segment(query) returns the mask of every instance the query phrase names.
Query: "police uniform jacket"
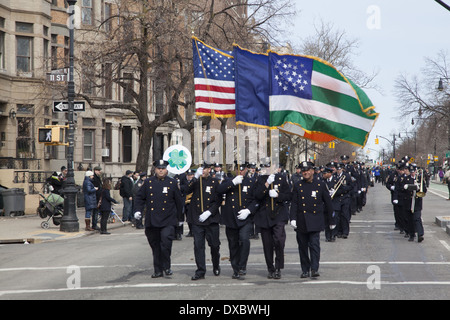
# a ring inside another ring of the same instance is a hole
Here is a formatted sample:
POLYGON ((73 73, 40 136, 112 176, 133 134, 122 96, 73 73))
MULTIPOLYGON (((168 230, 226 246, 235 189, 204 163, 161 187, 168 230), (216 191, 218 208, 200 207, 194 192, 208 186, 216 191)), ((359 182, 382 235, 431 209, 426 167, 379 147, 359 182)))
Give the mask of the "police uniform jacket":
MULTIPOLYGON (((354 190, 355 184, 352 180, 350 174, 345 172, 341 172, 343 173, 341 174, 345 176, 345 178, 342 183, 336 191, 334 195, 333 200, 335 199, 341 201, 349 198, 351 194, 354 190)), ((332 189, 337 184, 341 177, 340 175, 334 174, 333 177, 334 185, 333 183, 332 189)))
POLYGON ((322 180, 314 178, 310 183, 303 179, 302 179, 293 186, 292 200, 291 204, 290 215, 290 220, 296 220, 297 224, 297 230, 302 233, 323 231, 325 227, 325 216, 326 214, 330 224, 334 224, 333 207, 328 189, 322 180))
POLYGON ((212 223, 219 223, 220 219, 219 208, 222 200, 216 188, 219 186, 219 180, 210 176, 206 178, 202 177, 198 178, 194 178, 188 183, 187 194, 192 193, 191 201, 187 211, 187 221, 196 225, 208 225, 212 223), (211 213, 211 216, 203 222, 199 222, 199 216, 208 209, 211 213), (202 190, 200 190, 200 179, 202 179, 202 190), (203 200, 203 212, 202 209, 201 200, 203 200), (202 193, 202 197, 200 196, 200 192, 202 193))
POLYGON ((238 185, 234 185, 231 177, 225 180, 217 187, 217 191, 221 194, 226 194, 225 203, 221 208, 221 216, 220 223, 230 228, 236 229, 245 225, 245 224, 253 222, 253 216, 258 208, 260 206, 254 196, 255 183, 257 179, 254 177, 250 178, 247 174, 243 179, 242 183, 238 185), (250 209, 250 215, 244 220, 237 219, 238 213, 241 209, 250 209), (239 189, 240 191, 240 198, 239 195, 239 189))
POLYGON ((264 228, 268 228, 280 223, 286 223, 289 218, 289 213, 288 208, 292 195, 289 184, 286 179, 285 175, 278 173, 275 176, 275 181, 267 188, 265 184, 269 175, 261 175, 258 179, 255 185, 255 197, 259 202, 259 208, 255 214, 254 219, 255 225, 264 228), (276 198, 271 198, 268 191, 272 188, 278 191, 278 197, 276 198), (273 199, 273 210, 272 207, 272 199, 273 199))
POLYGON ((143 185, 136 194, 135 205, 135 212, 144 212, 144 208, 146 208, 145 217, 145 227, 164 227, 172 225, 177 225, 179 221, 183 221, 183 198, 177 185, 177 181, 173 178, 167 177, 160 179, 155 176, 152 176, 144 181, 143 185))

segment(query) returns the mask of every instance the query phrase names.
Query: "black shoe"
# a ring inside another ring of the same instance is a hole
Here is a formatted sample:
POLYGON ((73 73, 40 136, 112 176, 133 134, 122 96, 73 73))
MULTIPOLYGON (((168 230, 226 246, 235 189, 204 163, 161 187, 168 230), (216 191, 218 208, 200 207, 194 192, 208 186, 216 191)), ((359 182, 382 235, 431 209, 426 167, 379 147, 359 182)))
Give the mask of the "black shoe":
POLYGON ((233 279, 239 280, 243 280, 245 278, 238 273, 233 273, 232 278, 233 279))
POLYGON ((409 237, 408 241, 411 242, 415 241, 414 240, 414 237, 409 237))
POLYGON ((418 239, 418 241, 419 243, 423 241, 424 239, 424 237, 423 236, 419 236, 418 239))
POLYGON ((169 269, 164 270, 164 272, 166 276, 170 276, 173 275, 173 271, 169 268, 169 269))
POLYGON ((309 278, 309 272, 303 272, 300 277, 301 278, 309 278))
POLYGON ((278 268, 273 274, 273 279, 281 279, 281 272, 278 268))
POLYGON ((152 274, 151 278, 158 278, 163 277, 163 273, 161 272, 154 272, 156 273, 152 274))
POLYGON ((112 234, 106 231, 101 231, 100 234, 108 235, 112 234))
POLYGON ((219 267, 215 268, 214 268, 213 272, 215 276, 219 276, 221 272, 221 268, 219 267))
POLYGON ((239 272, 239 275, 244 276, 246 275, 247 271, 244 269, 240 269, 242 270, 239 270, 238 274, 239 272))
POLYGON ((200 275, 196 274, 193 276, 192 276, 191 280, 196 281, 201 279, 205 279, 204 275, 200 275))
POLYGON ((267 276, 268 279, 273 279, 274 277, 274 272, 270 271, 269 272, 267 276))
POLYGON ((311 277, 314 278, 321 276, 320 275, 318 272, 313 270, 311 273, 311 277))

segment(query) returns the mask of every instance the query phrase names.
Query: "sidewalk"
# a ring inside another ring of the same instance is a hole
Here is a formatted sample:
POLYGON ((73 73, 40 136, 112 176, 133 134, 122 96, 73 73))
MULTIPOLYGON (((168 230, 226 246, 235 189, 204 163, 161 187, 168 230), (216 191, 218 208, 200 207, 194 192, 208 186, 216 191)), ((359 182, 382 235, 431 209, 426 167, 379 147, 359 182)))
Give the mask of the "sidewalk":
MULTIPOLYGON (((41 223, 48 220, 39 217, 39 215, 27 215, 15 217, 0 216, 0 245, 19 243, 38 243, 46 241, 50 241, 64 239, 81 237, 86 235, 98 233, 98 231, 85 231, 85 225, 84 216, 85 212, 84 208, 78 208, 76 209, 79 225, 79 232, 60 232, 60 225, 56 226, 50 218, 49 223, 49 228, 44 230, 41 226, 41 223)), ((131 225, 130 222, 125 222, 124 226, 117 218, 115 223, 109 223, 107 227, 110 230, 121 227, 131 225)), ((119 205, 115 207, 117 215, 122 216, 122 206, 119 205)))

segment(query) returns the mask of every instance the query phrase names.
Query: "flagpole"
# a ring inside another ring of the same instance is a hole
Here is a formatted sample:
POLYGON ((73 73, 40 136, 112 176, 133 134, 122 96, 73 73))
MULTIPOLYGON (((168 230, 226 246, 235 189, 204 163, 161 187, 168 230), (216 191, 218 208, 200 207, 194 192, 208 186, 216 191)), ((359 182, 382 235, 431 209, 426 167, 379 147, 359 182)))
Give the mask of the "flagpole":
MULTIPOLYGON (((201 128, 202 128, 201 124, 201 120, 198 120, 198 117, 195 121, 196 123, 197 139, 198 157, 199 169, 202 165, 202 154, 201 156, 202 150, 202 138, 201 134, 202 132, 201 128)), ((202 180, 203 172, 202 174, 199 178, 200 188, 200 198, 201 210, 203 214, 203 191, 202 180)))
MULTIPOLYGON (((239 131, 238 133, 239 128, 239 124, 236 123, 236 133, 237 155, 237 175, 241 174, 240 173, 239 171, 240 169, 240 155, 239 138, 239 131)), ((239 210, 241 206, 241 184, 238 185, 239 204, 239 210)))

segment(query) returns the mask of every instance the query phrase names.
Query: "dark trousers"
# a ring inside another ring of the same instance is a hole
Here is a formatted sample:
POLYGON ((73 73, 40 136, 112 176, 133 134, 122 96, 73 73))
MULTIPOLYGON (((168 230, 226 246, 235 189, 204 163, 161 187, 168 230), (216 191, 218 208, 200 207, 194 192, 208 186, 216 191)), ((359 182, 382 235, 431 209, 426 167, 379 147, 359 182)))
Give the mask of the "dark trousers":
POLYGON ((275 270, 284 269, 284 251, 286 239, 285 227, 284 223, 281 223, 269 228, 260 227, 261 236, 266 264, 269 272, 275 272, 275 270), (274 264, 274 252, 275 254, 275 267, 274 264))
POLYGON ((350 207, 350 200, 351 199, 348 198, 344 199, 339 199, 339 209, 335 210, 335 213, 337 217, 336 219, 337 225, 335 229, 334 228, 336 234, 348 236, 349 235, 350 223, 351 216, 350 207))
POLYGON ((101 211, 101 215, 100 228, 101 232, 106 232, 107 230, 107 223, 109 216, 111 213, 111 211, 101 211))
POLYGON ((243 226, 237 229, 226 227, 226 234, 228 241, 230 256, 231 265, 235 274, 242 270, 246 270, 246 267, 250 251, 250 235, 252 231, 252 223, 248 223, 243 226))
POLYGON ((300 258, 302 272, 318 271, 319 267, 320 253, 320 232, 312 232, 304 233, 297 231, 297 240, 300 258))
POLYGON ((207 241, 210 248, 213 267, 213 269, 217 269, 219 267, 220 259, 220 241, 219 237, 220 233, 220 227, 218 223, 214 223, 209 225, 200 225, 192 224, 192 231, 194 239, 194 251, 195 259, 197 267, 196 274, 203 277, 206 272, 206 267, 205 240, 207 241))
POLYGON ((414 218, 415 233, 416 231, 418 236, 419 237, 424 235, 424 230, 421 217, 421 210, 413 212, 414 218))
POLYGON ((164 271, 162 270, 170 269, 171 263, 171 259, 172 243, 174 239, 175 235, 175 226, 168 226, 159 228, 153 227, 145 227, 145 234, 153 253, 153 261, 154 269, 155 273, 160 273, 164 271))

